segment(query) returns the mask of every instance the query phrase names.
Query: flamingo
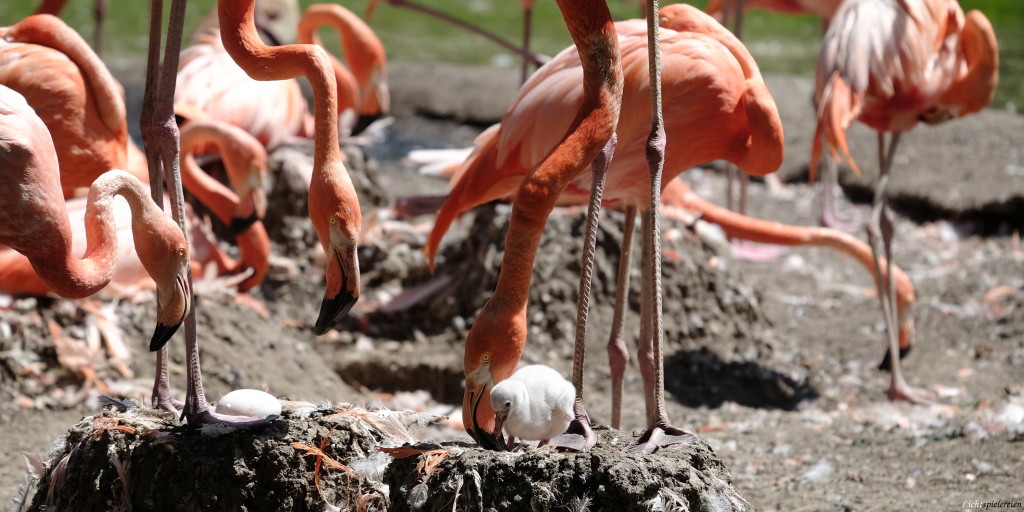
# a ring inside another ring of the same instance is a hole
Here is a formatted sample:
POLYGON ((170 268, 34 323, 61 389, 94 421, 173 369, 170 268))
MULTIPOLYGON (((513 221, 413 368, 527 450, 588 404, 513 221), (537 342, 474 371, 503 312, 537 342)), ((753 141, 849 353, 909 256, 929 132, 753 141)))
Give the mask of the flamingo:
POLYGON ((222 40, 225 48, 238 65, 255 80, 279 80, 304 75, 312 85, 315 111, 315 150, 312 176, 309 191, 309 215, 327 258, 326 289, 314 330, 317 335, 327 333, 349 310, 359 296, 359 275, 357 247, 361 225, 361 213, 357 196, 344 164, 338 144, 337 109, 337 89, 327 51, 317 45, 290 45, 270 48, 261 42, 253 24, 254 0, 240 2, 220 1, 218 7, 222 40))
POLYGON ((0 82, 22 94, 45 123, 52 136, 61 143, 57 146, 61 183, 65 198, 73 197, 77 189, 87 187, 101 174, 111 169, 125 169, 142 179, 147 179, 145 173, 133 170, 128 164, 129 138, 122 88, 82 37, 57 17, 43 14, 28 17, 12 26, 0 29, 0 82))
POLYGON ((902 134, 921 122, 936 124, 981 110, 992 101, 998 77, 998 46, 990 23, 980 11, 972 11, 965 15, 955 0, 847 0, 836 14, 826 35, 818 61, 816 99, 818 121, 812 146, 811 169, 813 174, 824 151, 838 161, 840 150, 855 171, 860 172, 849 153, 845 131, 855 119, 878 131, 879 176, 875 190, 871 219, 867 227, 868 238, 877 266, 886 265, 886 271, 877 270, 875 275, 885 275, 889 278, 876 280, 879 298, 886 324, 892 368, 889 398, 920 403, 931 401, 928 392, 911 387, 903 377, 898 358, 897 317, 891 245, 894 229, 885 196, 896 148, 902 134))
MULTIPOLYGON (((672 149, 665 155, 669 178, 695 165, 722 158, 735 162, 747 172, 762 175, 778 168, 783 156, 782 131, 775 105, 752 58, 735 37, 707 15, 680 3, 662 8, 659 15, 666 28, 661 44, 665 51, 666 137, 672 149)), ((518 190, 524 190, 526 173, 551 150, 555 133, 565 129, 574 109, 581 103, 581 62, 572 48, 562 52, 531 77, 499 124, 483 132, 475 142, 476 150, 456 173, 451 193, 441 208, 425 249, 431 265, 442 236, 456 215, 476 205, 513 195, 518 190)), ((625 78, 621 118, 618 125, 618 143, 611 161, 604 204, 627 210, 627 217, 638 208, 650 210, 646 194, 651 181, 643 179, 647 163, 647 139, 651 113, 647 106, 650 80, 647 72, 647 33, 640 19, 617 24, 625 78)), ((653 346, 646 346, 642 358, 650 410, 657 408, 657 357, 652 354, 653 346)), ((557 197, 550 200, 557 204, 580 204, 589 185, 587 176, 579 176, 557 197)), ((620 379, 628 357, 623 339, 613 330, 610 352, 614 379, 620 379)), ((645 330, 645 337, 653 337, 655 326, 645 330)), ((651 304, 642 317, 650 319, 651 304)), ((646 293, 653 293, 654 287, 648 283, 646 293)), ((621 281, 616 287, 623 291, 626 287, 621 281)), ((629 273, 619 272, 620 281, 629 273)))
POLYGON ((390 109, 390 97, 387 83, 386 54, 382 43, 370 27, 354 13, 337 4, 313 4, 306 9, 297 27, 297 39, 298 43, 322 45, 316 35, 316 29, 325 24, 335 29, 340 35, 347 67, 331 55, 331 60, 338 86, 338 110, 341 115, 351 109, 358 116, 353 125, 344 128, 352 134, 359 134, 374 121, 387 114, 390 109))
POLYGON ((60 187, 56 153, 51 137, 42 121, 18 92, 0 85, 0 157, 6 172, 0 174, 0 241, 26 256, 43 282, 58 295, 69 298, 81 298, 94 294, 105 286, 113 275, 117 250, 112 207, 113 196, 120 195, 126 199, 132 210, 132 222, 135 246, 141 261, 157 286, 157 324, 151 343, 165 343, 179 327, 190 308, 190 285, 187 279, 188 249, 182 232, 145 193, 145 184, 123 171, 113 170, 103 174, 90 186, 86 217, 86 234, 88 245, 83 260, 76 259, 71 250, 71 230, 60 187))
MULTIPOLYGON (((664 189, 661 197, 663 205, 699 212, 701 220, 718 225, 731 238, 763 243, 788 246, 815 246, 831 248, 847 254, 865 268, 872 276, 875 283, 887 280, 888 266, 883 264, 884 269, 875 268, 872 250, 867 244, 846 232, 826 227, 794 226, 748 217, 710 203, 693 192, 680 177, 669 182, 664 189)), ((892 266, 896 297, 895 305, 898 329, 899 357, 904 357, 910 350, 915 340, 915 327, 913 315, 916 299, 913 283, 901 268, 892 266)), ((891 355, 888 349, 879 368, 892 370, 891 355)))

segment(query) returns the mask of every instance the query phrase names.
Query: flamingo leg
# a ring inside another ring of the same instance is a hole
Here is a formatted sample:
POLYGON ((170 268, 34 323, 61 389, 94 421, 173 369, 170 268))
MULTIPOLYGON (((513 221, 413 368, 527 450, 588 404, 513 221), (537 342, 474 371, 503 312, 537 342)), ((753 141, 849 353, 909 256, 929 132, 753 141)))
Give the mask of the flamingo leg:
MULTIPOLYGON (((523 44, 522 48, 526 53, 530 53, 530 44, 532 17, 532 6, 524 6, 523 39, 523 44)), ((531 64, 530 59, 523 55, 523 58, 520 84, 525 83, 530 73, 530 68, 531 64)))
POLYGON ((633 232, 635 227, 636 208, 630 205, 625 212, 624 226, 617 274, 616 291, 612 322, 607 349, 611 371, 612 391, 612 414, 611 427, 617 429, 621 428, 621 418, 623 383, 625 369, 629 360, 629 355, 625 340, 622 336, 623 320, 629 292, 630 280, 630 270, 633 232))
MULTIPOLYGON (((152 0, 150 24, 150 40, 143 108, 140 121, 140 127, 150 168, 151 192, 158 205, 163 205, 162 186, 165 173, 170 175, 167 191, 170 198, 172 213, 186 237, 188 232, 184 223, 184 207, 179 162, 180 137, 174 118, 172 102, 184 23, 185 0, 172 0, 168 32, 162 60, 159 48, 162 31, 163 0, 152 0)), ((232 422, 244 425, 253 423, 254 418, 230 419, 210 413, 203 388, 196 333, 195 307, 190 307, 185 319, 186 359, 187 372, 186 397, 181 414, 191 424, 232 422)), ((158 365, 153 397, 155 407, 173 410, 175 404, 169 401, 170 395, 166 352, 162 358, 158 353, 158 365)), ((188 290, 192 290, 192 274, 188 268, 188 290)), ((157 345, 158 350, 166 350, 166 346, 157 345)))
POLYGON ((638 453, 652 453, 661 447, 682 443, 695 442, 697 438, 694 434, 671 425, 667 415, 664 396, 663 340, 659 211, 662 174, 666 138, 662 113, 661 96, 660 55, 657 13, 659 12, 658 0, 649 0, 647 11, 648 44, 651 91, 652 128, 646 145, 646 156, 650 172, 650 208, 644 212, 644 230, 642 304, 649 306, 649 314, 641 312, 642 322, 648 324, 649 337, 642 336, 642 345, 638 357, 642 368, 649 366, 644 378, 648 409, 648 428, 627 452, 638 453))
POLYGON ((574 349, 572 381, 576 391, 573 407, 575 418, 570 422, 566 432, 557 438, 556 444, 561 448, 578 451, 589 451, 596 443, 597 439, 591 428, 590 421, 585 409, 583 393, 587 322, 592 284, 597 232, 606 174, 614 152, 617 138, 614 133, 592 164, 593 179, 588 209, 582 258, 577 310, 577 319, 574 349))
POLYGON ((888 208, 886 191, 890 177, 891 167, 896 148, 902 132, 894 132, 891 137, 887 151, 884 132, 878 132, 878 138, 880 173, 875 192, 871 218, 867 228, 868 241, 872 250, 876 279, 876 287, 886 327, 886 334, 888 342, 888 359, 890 363, 891 382, 888 394, 891 400, 903 400, 915 403, 930 403, 931 399, 927 391, 910 386, 904 378, 901 367, 897 331, 896 289, 892 268, 892 241, 894 234, 894 227, 891 213, 888 208), (884 257, 886 268, 884 275, 881 271, 880 257, 884 257), (883 254, 879 254, 879 241, 881 241, 883 254))
POLYGON ((859 220, 856 216, 840 214, 838 200, 841 190, 838 180, 838 164, 827 151, 822 158, 823 162, 821 176, 821 188, 822 208, 819 220, 821 225, 848 232, 853 231, 859 220))

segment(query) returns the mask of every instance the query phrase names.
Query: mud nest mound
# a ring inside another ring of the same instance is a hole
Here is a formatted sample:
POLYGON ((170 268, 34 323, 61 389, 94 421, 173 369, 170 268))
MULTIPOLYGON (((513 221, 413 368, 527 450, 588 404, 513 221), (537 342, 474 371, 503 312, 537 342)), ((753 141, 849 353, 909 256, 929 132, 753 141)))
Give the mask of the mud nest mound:
POLYGON ((111 412, 87 417, 69 429, 46 463, 36 462, 35 494, 30 496, 28 510, 116 511, 120 510, 289 511, 319 511, 340 507, 345 510, 388 510, 385 486, 361 474, 352 467, 374 467, 373 459, 384 459, 377 446, 388 436, 361 418, 328 410, 297 418, 289 412, 262 425, 241 429, 219 427, 189 428, 180 425, 167 414, 136 408, 123 412, 111 412))
POLYGON ((451 446, 415 457, 396 460, 386 472, 385 479, 390 489, 392 510, 448 511, 453 510, 505 511, 534 510, 604 510, 637 511, 664 510, 714 511, 747 510, 750 505, 730 486, 731 476, 718 457, 706 443, 666 447, 650 456, 626 454, 622 451, 634 441, 631 435, 600 427, 596 432, 600 439, 597 446, 588 453, 561 453, 544 448, 512 452, 496 452, 473 448, 451 446))

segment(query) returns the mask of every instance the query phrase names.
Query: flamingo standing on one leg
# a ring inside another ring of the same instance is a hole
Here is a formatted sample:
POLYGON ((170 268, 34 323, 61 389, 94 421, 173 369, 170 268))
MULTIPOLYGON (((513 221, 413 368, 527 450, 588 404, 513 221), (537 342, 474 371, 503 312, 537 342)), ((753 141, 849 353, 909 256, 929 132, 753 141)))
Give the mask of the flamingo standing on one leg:
POLYGON ((50 136, 43 123, 19 93, 0 85, 0 162, 7 171, 0 175, 0 242, 25 255, 47 286, 58 294, 68 298, 82 298, 97 292, 107 284, 113 275, 117 248, 112 207, 113 195, 120 195, 126 199, 132 210, 134 242, 140 259, 157 286, 158 323, 151 343, 164 343, 172 336, 190 309, 190 286, 187 279, 188 249, 182 232, 147 196, 142 182, 122 171, 110 171, 100 176, 90 188, 86 219, 88 246, 83 259, 75 259, 71 249, 71 230, 60 187, 56 153, 50 136))
POLYGON ((390 97, 387 83, 386 56, 383 44, 370 27, 354 13, 337 4, 315 4, 309 6, 303 14, 297 29, 297 39, 298 43, 322 45, 316 35, 316 29, 325 24, 335 29, 340 36, 346 65, 331 56, 337 84, 339 101, 338 110, 340 116, 351 108, 357 116, 353 125, 345 127, 352 134, 359 134, 375 120, 388 114, 390 107, 390 97))
MULTIPOLYGON (((576 112, 568 130, 554 136, 562 138, 556 148, 535 168, 523 178, 516 197, 508 230, 500 275, 494 293, 478 314, 467 339, 464 358, 466 385, 463 408, 464 424, 470 435, 486 448, 503 449, 502 444, 492 436, 495 426, 495 415, 489 400, 490 391, 494 384, 509 377, 514 371, 525 344, 527 299, 534 258, 547 217, 555 206, 562 190, 605 150, 614 135, 622 94, 622 74, 614 24, 604 1, 559 0, 558 4, 573 40, 577 42, 584 77, 583 100, 573 105, 576 112)), ((582 351, 575 350, 573 380, 577 393, 574 410, 577 420, 586 419, 582 404, 582 351)), ((591 446, 595 437, 585 423, 584 441, 591 446)), ((595 174, 600 174, 600 165, 595 164, 595 174)))
POLYGON ((0 83, 20 92, 44 121, 52 136, 61 143, 57 145, 58 157, 61 168, 60 178, 65 198, 73 197, 76 189, 88 187, 97 176, 111 169, 127 169, 141 179, 146 179, 145 174, 128 167, 129 137, 122 88, 99 58, 80 35, 53 15, 31 15, 11 27, 0 28, 0 83))
MULTIPOLYGON (((776 170, 783 160, 782 130, 777 111, 752 58, 735 37, 708 16, 687 5, 679 4, 663 7, 658 15, 667 29, 661 44, 665 50, 666 137, 670 147, 666 162, 669 178, 692 166, 718 159, 728 159, 748 172, 763 174, 776 170)), ((524 175, 550 151, 559 131, 564 131, 581 100, 581 62, 572 47, 561 53, 529 79, 499 125, 491 127, 477 138, 475 151, 455 174, 452 191, 442 207, 425 249, 431 263, 444 232, 458 214, 482 203, 508 197, 525 186, 524 175)), ((631 212, 648 208, 649 180, 643 179, 647 170, 647 138, 651 120, 648 95, 650 80, 647 70, 647 32, 641 20, 617 23, 625 80, 617 145, 610 165, 604 203, 631 212)), ((620 382, 629 356, 619 331, 613 330, 609 344, 613 381, 620 382)), ((561 204, 581 204, 590 185, 587 176, 579 176, 554 201, 561 204)), ((654 410, 657 399, 653 344, 644 354, 645 382, 654 410)), ((617 302, 623 303, 625 286, 621 281, 629 273, 620 271, 617 302)), ((628 259, 624 257, 621 269, 628 268, 628 259)), ((648 282, 645 294, 653 293, 648 282)), ((650 327, 643 334, 653 337, 650 327)), ((612 400, 619 402, 620 391, 612 400)), ((624 248, 632 244, 626 239, 624 248)))
POLYGON ((327 51, 317 45, 290 45, 270 48, 261 42, 253 24, 254 0, 238 2, 219 1, 218 6, 223 44, 236 63, 256 80, 280 80, 304 75, 311 83, 314 95, 315 149, 312 179, 309 190, 309 215, 327 257, 326 290, 314 331, 322 335, 333 327, 350 309, 359 296, 359 270, 356 252, 361 224, 361 214, 358 199, 344 164, 338 144, 336 84, 327 51))
POLYGON ((877 279, 876 284, 889 338, 889 359, 893 363, 889 398, 920 402, 930 401, 927 392, 912 387, 905 381, 899 364, 894 276, 891 270, 893 225, 885 196, 896 147, 902 134, 921 122, 935 124, 981 110, 992 101, 998 77, 998 47, 991 25, 981 11, 972 11, 965 16, 955 0, 847 0, 836 14, 826 35, 817 67, 817 91, 818 119, 811 159, 812 171, 816 166, 826 145, 831 157, 838 159, 841 150, 853 169, 858 169, 849 153, 844 130, 856 119, 878 131, 879 172, 868 236, 877 266, 886 265, 886 271, 877 270, 876 275, 886 275, 889 279, 877 279), (879 237, 883 246, 881 255, 877 246, 879 237), (887 145, 885 132, 892 132, 887 145))

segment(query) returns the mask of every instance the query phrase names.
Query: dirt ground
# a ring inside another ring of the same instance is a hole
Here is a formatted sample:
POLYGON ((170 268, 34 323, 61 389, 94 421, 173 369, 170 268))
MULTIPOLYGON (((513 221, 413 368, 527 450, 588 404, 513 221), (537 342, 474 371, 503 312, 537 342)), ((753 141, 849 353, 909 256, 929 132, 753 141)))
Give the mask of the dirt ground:
MULTIPOLYGON (((1023 502, 1024 438, 1024 279, 1020 271, 1024 255, 1017 234, 1024 222, 1024 119, 993 110, 935 128, 920 128, 904 138, 891 191, 897 215, 895 259, 916 285, 916 345, 903 362, 910 383, 935 391, 939 406, 914 406, 886 401, 888 374, 875 369, 884 351, 883 326, 869 275, 853 261, 828 249, 796 248, 767 263, 734 259, 717 235, 676 223, 665 225, 666 381, 671 419, 695 430, 719 454, 741 496, 762 510, 959 510, 968 502, 1023 502)), ((211 286, 198 301, 204 376, 211 400, 236 387, 265 387, 278 396, 310 401, 365 402, 460 416, 462 344, 476 310, 493 288, 508 207, 484 207, 462 222, 446 240, 436 276, 430 276, 420 251, 429 217, 398 222, 385 213, 365 216, 367 240, 360 252, 364 294, 352 317, 341 330, 316 338, 311 329, 322 292, 322 275, 310 231, 301 218, 301 198, 284 188, 275 193, 282 216, 267 221, 278 256, 265 284, 252 295, 267 307, 267 317, 211 286), (425 299, 406 306, 412 291, 424 291, 425 299)), ((81 417, 99 412, 98 391, 91 389, 79 401, 83 375, 64 369, 45 321, 56 320, 70 337, 86 338, 82 315, 66 301, 44 298, 15 301, 0 316, 0 503, 15 498, 26 474, 21 452, 45 455, 53 442, 81 417)), ((407 194, 444 193, 445 182, 420 176, 400 158, 410 149, 466 146, 485 125, 497 121, 513 95, 514 72, 406 64, 391 69, 395 122, 363 151, 349 149, 352 170, 368 168, 364 188, 378 192, 363 211, 407 194)), ((530 336, 523 362, 543 362, 569 374, 582 218, 578 212, 561 212, 549 221, 531 291, 530 336)), ((768 77, 787 131, 787 157, 780 174, 787 186, 780 194, 754 182, 750 202, 752 215, 792 224, 815 225, 818 212, 814 188, 806 183, 812 116, 808 78, 768 77)), ((610 212, 603 218, 587 365, 588 407, 596 423, 610 419, 606 343, 621 218, 610 212)), ((144 351, 154 316, 151 303, 117 307, 117 320, 133 353, 131 378, 125 377, 98 351, 90 356, 107 393, 142 399, 151 385, 153 356, 144 351)), ((853 151, 866 176, 843 178, 848 210, 866 220, 874 166, 874 135, 860 128, 852 130, 853 151)), ((683 174, 695 192, 723 205, 724 180, 713 166, 683 174)), ((633 363, 627 371, 625 428, 643 428, 640 374, 633 363)), ((184 386, 181 336, 171 343, 173 384, 184 386)), ((438 427, 424 437, 469 440, 462 432, 438 427)), ((628 329, 635 333, 638 296, 634 288, 628 329)), ((595 501, 591 510, 612 510, 595 501)))

